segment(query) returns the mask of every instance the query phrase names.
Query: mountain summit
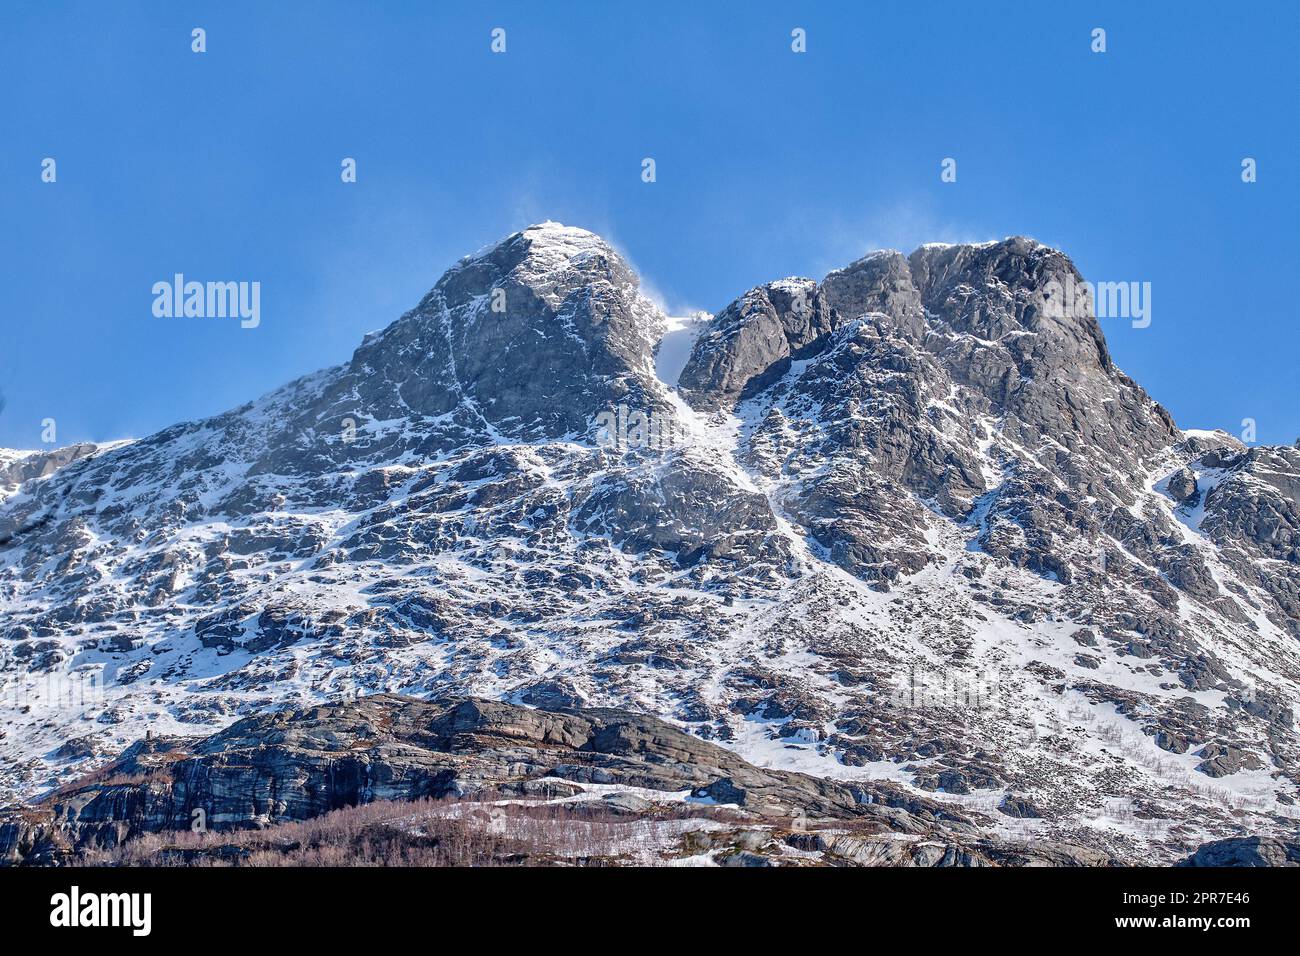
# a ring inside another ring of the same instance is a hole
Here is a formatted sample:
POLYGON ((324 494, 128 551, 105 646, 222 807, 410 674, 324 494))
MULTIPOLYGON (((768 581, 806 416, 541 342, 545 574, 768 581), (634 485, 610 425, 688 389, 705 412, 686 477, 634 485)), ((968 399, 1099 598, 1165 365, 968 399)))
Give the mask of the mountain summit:
POLYGON ((1112 361, 1094 315, 1055 307, 1053 290, 1082 279, 1065 254, 1027 239, 874 253, 819 280, 786 278, 745 292, 705 322, 676 382, 656 377, 656 351, 671 325, 615 250, 593 233, 544 222, 454 264, 414 309, 363 342, 351 359, 237 409, 126 444, 76 451, 18 475, 0 506, 0 676, 11 707, 0 743, 0 786, 24 796, 103 763, 145 732, 207 736, 244 716, 376 692, 503 699, 517 705, 622 707, 651 713, 760 765, 849 781, 884 781, 982 817, 989 833, 1058 835, 1124 860, 1173 860, 1209 839, 1295 828, 1300 769, 1293 711, 1300 687, 1300 450, 1246 446, 1222 433, 1186 432, 1112 361), (93 688, 71 704, 48 686, 93 688))

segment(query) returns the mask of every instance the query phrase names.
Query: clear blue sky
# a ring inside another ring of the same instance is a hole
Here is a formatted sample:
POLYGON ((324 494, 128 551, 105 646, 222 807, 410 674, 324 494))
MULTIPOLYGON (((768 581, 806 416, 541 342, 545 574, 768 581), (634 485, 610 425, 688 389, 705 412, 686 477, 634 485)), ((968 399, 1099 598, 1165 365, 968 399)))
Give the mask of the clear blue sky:
POLYGON ((752 284, 791 274, 819 277, 871 249, 1027 234, 1068 251, 1088 279, 1151 281, 1153 325, 1138 331, 1121 319, 1102 323, 1117 361, 1188 427, 1239 428, 1251 416, 1263 441, 1292 442, 1300 433, 1296 280, 1300 266, 1299 3, 834 3, 582 2, 560 3, 19 3, 0 4, 0 383, 0 446, 38 447, 42 418, 57 419, 60 443, 145 435, 178 420, 220 412, 314 369, 346 360, 362 337, 412 306, 454 259, 531 222, 549 218, 596 230, 618 244, 671 307, 718 309, 752 284), (179 271, 194 279, 261 281, 262 327, 243 331, 235 321, 154 318, 150 287, 179 271), (359 183, 340 183, 342 157, 358 159, 359 183), (958 182, 939 182, 942 158, 958 159, 958 182), (1108 53, 1090 53, 1090 30, 1107 29, 1108 53), (207 29, 208 53, 190 52, 190 29, 207 29), (1240 161, 1257 158, 1259 182, 1241 183, 1240 161), (807 54, 790 52, 791 28, 807 29, 807 54), (57 159, 57 184, 40 182, 41 159, 57 159), (507 53, 491 54, 489 32, 507 29, 507 53), (658 182, 641 182, 641 159, 656 158, 658 182))

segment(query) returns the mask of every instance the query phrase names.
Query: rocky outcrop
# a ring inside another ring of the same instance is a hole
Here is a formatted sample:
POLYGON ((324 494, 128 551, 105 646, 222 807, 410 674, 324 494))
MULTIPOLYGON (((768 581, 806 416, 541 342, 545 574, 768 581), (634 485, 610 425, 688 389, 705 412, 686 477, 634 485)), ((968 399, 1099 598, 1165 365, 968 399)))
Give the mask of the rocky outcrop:
POLYGON ((1167 481, 1166 488, 1169 494, 1173 499, 1181 504, 1195 504, 1195 499, 1198 493, 1198 487, 1194 473, 1187 468, 1177 470, 1167 481))
POLYGON ((970 817, 889 784, 843 784, 795 773, 758 769, 725 749, 690 736, 656 718, 608 709, 536 710, 500 702, 470 699, 431 701, 379 694, 349 703, 247 718, 208 738, 196 740, 150 738, 139 742, 83 785, 66 787, 28 807, 6 810, 0 818, 0 860, 11 864, 71 861, 81 847, 113 847, 145 833, 192 829, 196 821, 215 830, 254 828, 313 818, 337 809, 380 801, 456 798, 495 793, 525 797, 564 794, 565 783, 615 785, 670 794, 688 791, 704 802, 733 805, 756 819, 800 817, 871 821, 894 831, 977 837, 970 817))
POLYGON ((812 279, 787 279, 751 290, 722 311, 699 339, 677 382, 683 394, 696 408, 711 409, 734 406, 737 401, 748 398, 780 379, 790 368, 792 362, 815 353, 825 342, 835 324, 832 309, 812 279))
MULTIPOLYGON (((839 783, 796 773, 764 770, 652 717, 609 709, 532 709, 500 702, 468 699, 429 701, 381 694, 354 702, 254 717, 203 740, 149 738, 139 742, 84 785, 65 788, 29 807, 0 811, 0 864, 59 865, 80 862, 89 851, 128 847, 144 834, 210 829, 216 833, 268 828, 382 801, 509 799, 540 804, 568 799, 593 784, 605 792, 600 808, 653 820, 655 792, 671 803, 687 790, 701 811, 718 806, 729 829, 752 827, 729 835, 694 833, 694 846, 734 846, 716 861, 729 866, 785 863, 771 841, 795 821, 786 844, 835 864, 931 866, 1113 865, 1117 860, 1103 851, 1046 840, 1013 843, 983 838, 975 818, 886 783, 839 783)), ((185 859, 240 862, 237 846, 213 841, 212 849, 185 859)))
MULTIPOLYGON (((365 379, 364 415, 376 419, 449 414, 459 409, 491 427, 530 440, 586 433, 596 415, 623 402, 645 411, 652 398, 645 380, 653 378, 652 351, 663 331, 662 315, 639 293, 638 280, 625 261, 603 240, 585 231, 548 223, 525 230, 451 268, 413 311, 362 345, 349 365, 356 381, 365 379)), ((351 381, 343 381, 329 391, 340 400, 351 381)))
POLYGON ((1188 867, 1257 867, 1300 866, 1300 841, 1258 837, 1244 837, 1212 841, 1201 846, 1179 865, 1188 867))
POLYGON ((17 490, 24 482, 47 477, 73 461, 95 454, 102 447, 93 443, 79 443, 48 451, 29 451, 17 452, 0 448, 0 501, 17 490))
POLYGON ((843 269, 834 271, 827 275, 821 287, 827 302, 843 320, 851 320, 869 314, 882 314, 889 317, 897 328, 910 340, 919 343, 924 339, 927 327, 921 295, 914 282, 909 262, 902 254, 892 250, 872 253, 843 269))

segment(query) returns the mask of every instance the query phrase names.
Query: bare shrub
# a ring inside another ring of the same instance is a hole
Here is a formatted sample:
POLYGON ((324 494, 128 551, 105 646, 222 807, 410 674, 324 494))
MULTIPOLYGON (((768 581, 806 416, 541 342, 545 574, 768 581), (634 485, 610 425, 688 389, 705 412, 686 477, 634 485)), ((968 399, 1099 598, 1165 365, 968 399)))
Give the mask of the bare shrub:
POLYGON ((372 803, 333 811, 309 820, 276 824, 262 829, 144 834, 113 849, 87 851, 86 864, 122 866, 504 866, 564 863, 585 865, 648 860, 647 855, 680 846, 683 833, 704 823, 699 818, 718 819, 725 815, 696 806, 658 807, 644 814, 626 814, 593 802, 556 802, 483 799, 372 803))

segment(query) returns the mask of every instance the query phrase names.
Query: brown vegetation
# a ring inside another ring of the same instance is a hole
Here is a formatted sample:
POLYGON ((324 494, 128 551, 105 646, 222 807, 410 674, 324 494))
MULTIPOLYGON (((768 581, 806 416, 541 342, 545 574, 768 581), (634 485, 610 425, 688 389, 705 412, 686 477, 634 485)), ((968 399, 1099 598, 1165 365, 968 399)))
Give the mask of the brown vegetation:
POLYGON ((264 829, 201 833, 182 831, 142 835, 117 848, 87 851, 85 865, 136 866, 431 866, 602 865, 648 862, 663 855, 681 855, 697 842, 684 839, 692 830, 715 825, 724 814, 691 806, 656 808, 648 813, 631 814, 592 803, 520 802, 477 799, 380 802, 337 810, 306 821, 281 823, 264 829))

